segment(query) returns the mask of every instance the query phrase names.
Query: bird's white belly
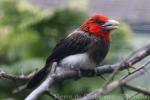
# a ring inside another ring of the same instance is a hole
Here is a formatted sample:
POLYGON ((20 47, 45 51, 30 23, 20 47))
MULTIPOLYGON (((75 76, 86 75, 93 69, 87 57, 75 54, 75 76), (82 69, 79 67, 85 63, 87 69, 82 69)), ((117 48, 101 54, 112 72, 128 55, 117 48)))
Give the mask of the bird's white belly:
POLYGON ((92 68, 96 66, 96 64, 90 60, 89 55, 86 53, 82 53, 84 54, 77 54, 68 56, 61 60, 60 65, 61 66, 65 67, 80 68, 92 68))

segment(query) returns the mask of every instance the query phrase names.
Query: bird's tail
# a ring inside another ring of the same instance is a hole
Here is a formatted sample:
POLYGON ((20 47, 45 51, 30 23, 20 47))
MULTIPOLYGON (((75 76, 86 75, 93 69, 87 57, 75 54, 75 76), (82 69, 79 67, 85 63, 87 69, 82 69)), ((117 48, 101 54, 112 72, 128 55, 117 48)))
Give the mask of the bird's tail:
POLYGON ((32 80, 29 80, 29 81, 26 88, 29 89, 31 89, 37 87, 41 82, 47 75, 48 74, 47 67, 45 67, 43 68, 30 79, 32 80))

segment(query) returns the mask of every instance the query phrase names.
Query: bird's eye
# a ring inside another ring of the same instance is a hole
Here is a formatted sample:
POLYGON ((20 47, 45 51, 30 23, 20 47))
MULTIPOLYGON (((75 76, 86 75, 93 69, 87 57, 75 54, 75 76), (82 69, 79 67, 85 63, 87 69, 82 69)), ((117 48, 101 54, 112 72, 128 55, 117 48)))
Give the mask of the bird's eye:
POLYGON ((99 25, 103 25, 105 22, 100 21, 96 21, 99 25))

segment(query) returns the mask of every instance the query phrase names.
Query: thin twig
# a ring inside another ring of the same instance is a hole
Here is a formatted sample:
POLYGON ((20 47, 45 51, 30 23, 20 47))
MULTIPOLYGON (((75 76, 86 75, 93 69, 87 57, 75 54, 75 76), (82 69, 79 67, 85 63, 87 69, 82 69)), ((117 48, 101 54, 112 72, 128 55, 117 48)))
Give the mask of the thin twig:
POLYGON ((145 70, 145 68, 150 62, 150 61, 147 61, 146 63, 141 66, 141 67, 137 69, 132 72, 131 72, 127 75, 122 78, 123 79, 124 79, 132 74, 136 73, 137 72, 142 69, 145 70))
POLYGON ((122 87, 121 85, 120 89, 123 99, 123 100, 127 100, 126 94, 125 93, 123 85, 122 87))
POLYGON ((31 78, 28 76, 20 76, 12 75, 7 73, 2 70, 0 70, 0 78, 3 78, 13 80, 29 80, 31 78))
POLYGON ((58 96, 47 90, 46 92, 45 90, 45 94, 46 94, 51 97, 54 99, 52 100, 63 100, 58 97, 58 96))
POLYGON ((133 91, 144 94, 145 95, 150 96, 150 91, 147 90, 143 88, 134 86, 133 85, 125 84, 123 86, 133 91))
POLYGON ((138 95, 139 93, 138 92, 128 98, 127 100, 129 100, 138 95))
POLYGON ((115 68, 114 71, 105 83, 103 87, 104 88, 112 81, 117 73, 118 73, 121 66, 119 66, 115 68))

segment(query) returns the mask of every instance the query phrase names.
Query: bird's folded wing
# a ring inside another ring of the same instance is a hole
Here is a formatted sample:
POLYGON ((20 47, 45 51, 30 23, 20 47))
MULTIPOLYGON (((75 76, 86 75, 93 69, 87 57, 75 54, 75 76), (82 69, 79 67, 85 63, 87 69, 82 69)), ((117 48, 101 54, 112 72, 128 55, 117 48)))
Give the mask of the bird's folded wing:
POLYGON ((55 61, 58 62, 62 59, 70 55, 72 55, 86 52, 90 47, 91 41, 92 43, 90 36, 86 34, 83 34, 79 33, 81 34, 76 33, 78 34, 73 34, 68 37, 67 37, 59 42, 56 46, 52 52, 52 53, 48 58, 46 62, 47 64, 51 62, 51 61, 55 61))

